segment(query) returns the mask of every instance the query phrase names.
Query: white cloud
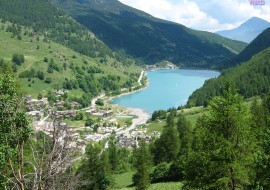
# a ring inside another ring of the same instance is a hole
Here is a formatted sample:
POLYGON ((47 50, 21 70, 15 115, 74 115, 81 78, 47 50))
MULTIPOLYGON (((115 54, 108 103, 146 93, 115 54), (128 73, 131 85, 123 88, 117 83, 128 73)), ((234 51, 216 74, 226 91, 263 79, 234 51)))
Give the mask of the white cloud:
POLYGON ((119 0, 123 3, 144 11, 151 14, 156 17, 176 22, 187 26, 192 28, 201 30, 214 31, 233 28, 239 25, 243 22, 254 16, 260 17, 270 21, 270 2, 263 6, 251 6, 248 0, 207 0, 209 1, 201 0, 136 0, 119 0))

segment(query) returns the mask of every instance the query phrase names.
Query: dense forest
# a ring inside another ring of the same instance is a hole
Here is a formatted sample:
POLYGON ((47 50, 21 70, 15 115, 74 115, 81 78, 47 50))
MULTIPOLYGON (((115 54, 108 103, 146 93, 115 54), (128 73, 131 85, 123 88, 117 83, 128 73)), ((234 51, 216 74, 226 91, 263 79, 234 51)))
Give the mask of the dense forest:
POLYGON ((60 8, 68 13, 80 23, 88 28, 105 43, 111 48, 123 54, 126 54, 146 64, 152 64, 166 60, 178 65, 188 67, 202 67, 207 68, 221 64, 223 61, 227 61, 241 51, 246 45, 245 43, 228 39, 212 33, 192 30, 182 25, 158 19, 148 14, 125 5, 118 1, 114 0, 96 1, 92 0, 88 1, 70 0, 54 0, 55 4, 60 8))
POLYGON ((218 78, 211 79, 205 82, 204 86, 193 93, 189 98, 187 105, 192 107, 193 106, 198 106, 207 105, 211 98, 218 95, 222 95, 221 89, 229 82, 233 84, 238 90, 240 94, 246 98, 249 98, 254 96, 258 96, 265 95, 269 91, 270 87, 270 49, 267 49, 254 56, 251 60, 244 63, 228 69, 223 72, 218 78))

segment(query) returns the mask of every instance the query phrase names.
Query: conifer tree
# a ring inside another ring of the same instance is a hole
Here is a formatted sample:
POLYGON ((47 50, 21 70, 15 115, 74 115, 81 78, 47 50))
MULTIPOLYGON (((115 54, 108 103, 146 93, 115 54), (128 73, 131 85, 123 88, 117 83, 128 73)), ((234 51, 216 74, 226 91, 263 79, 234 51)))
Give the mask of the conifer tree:
POLYGON ((135 160, 134 167, 135 167, 137 171, 134 175, 133 177, 133 181, 135 185, 137 190, 145 190, 149 187, 150 183, 150 176, 152 160, 150 153, 146 144, 144 140, 141 140, 139 144, 139 148, 135 148, 134 153, 135 160))
POLYGON ((107 155, 104 150, 97 146, 99 145, 90 144, 87 146, 86 153, 86 159, 83 161, 79 171, 82 172, 82 179, 80 179, 86 183, 83 183, 80 189, 95 190, 104 190, 108 188, 111 185, 112 181, 108 173, 108 162, 107 155))
POLYGON ((254 180, 255 182, 252 188, 261 189, 268 189, 270 186, 270 180, 269 182, 270 174, 270 128, 269 130, 270 124, 270 92, 263 100, 261 104, 256 100, 253 102, 251 110, 252 116, 252 126, 255 132, 259 148, 254 156, 255 158, 255 165, 254 163, 256 175, 254 180))
POLYGON ((177 128, 179 135, 180 143, 181 145, 180 150, 180 154, 183 154, 187 152, 191 145, 192 141, 192 127, 190 123, 191 122, 188 122, 183 114, 184 113, 180 113, 180 116, 179 114, 177 124, 177 128))
POLYGON ((247 110, 243 104, 243 98, 229 85, 224 92, 224 96, 220 97, 216 97, 211 101, 209 106, 210 114, 204 116, 199 120, 196 128, 192 151, 190 151, 188 160, 185 168, 186 188, 213 189, 227 189, 229 190, 244 189, 251 183, 252 167, 253 166, 252 153, 254 143, 247 116, 247 110))
POLYGON ((179 152, 180 146, 180 142, 178 132, 176 129, 174 121, 174 115, 172 114, 170 114, 167 119, 167 125, 165 126, 160 138, 155 141, 154 146, 152 149, 152 152, 154 159, 155 164, 160 164, 158 163, 166 162, 168 163, 174 160, 177 156, 179 152))
POLYGON ((109 161, 111 168, 112 171, 116 171, 118 169, 119 161, 118 151, 116 145, 115 138, 114 138, 109 141, 108 154, 109 161))

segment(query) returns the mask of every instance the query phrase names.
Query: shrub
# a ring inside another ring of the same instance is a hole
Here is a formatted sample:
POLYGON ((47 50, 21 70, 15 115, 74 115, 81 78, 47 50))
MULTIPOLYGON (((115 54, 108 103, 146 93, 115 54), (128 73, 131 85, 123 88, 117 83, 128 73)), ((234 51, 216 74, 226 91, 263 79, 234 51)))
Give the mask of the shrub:
POLYGON ((51 78, 49 77, 48 76, 45 80, 45 82, 49 84, 50 83, 52 82, 51 78))
POLYGON ((16 63, 18 65, 22 65, 23 62, 24 64, 25 60, 24 55, 22 54, 13 54, 12 58, 12 62, 16 63))

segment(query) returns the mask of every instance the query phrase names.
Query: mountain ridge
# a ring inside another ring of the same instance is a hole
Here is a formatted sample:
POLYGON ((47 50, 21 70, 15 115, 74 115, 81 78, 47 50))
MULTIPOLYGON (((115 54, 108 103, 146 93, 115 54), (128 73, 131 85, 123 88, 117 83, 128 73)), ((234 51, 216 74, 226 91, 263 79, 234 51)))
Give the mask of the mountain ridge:
POLYGON ((240 64, 249 60, 255 55, 264 50, 270 47, 270 27, 266 29, 253 40, 242 52, 231 60, 223 64, 223 69, 225 68, 232 67, 238 64, 240 64))
POLYGON ((235 52, 239 53, 244 48, 246 44, 221 37, 215 34, 200 31, 198 32, 176 23, 159 19, 141 11, 127 6, 117 1, 107 0, 103 1, 102 7, 97 1, 92 0, 86 1, 54 0, 53 2, 61 9, 65 11, 80 23, 88 28, 112 49, 135 58, 143 63, 151 64, 162 61, 170 61, 180 66, 201 67, 205 67, 209 68, 235 56, 235 52), (84 2, 83 6, 78 2, 84 2), (108 4, 114 6, 107 6, 108 4))
POLYGON ((270 22, 267 21, 263 19, 257 17, 253 17, 243 23, 239 26, 238 27, 231 30, 226 30, 215 32, 218 34, 224 37, 227 37, 232 39, 237 40, 243 41, 249 43, 253 40, 263 31, 267 28, 270 27, 270 22))

